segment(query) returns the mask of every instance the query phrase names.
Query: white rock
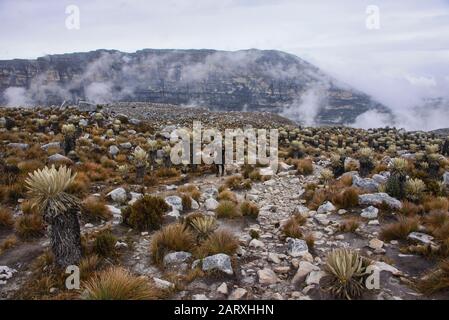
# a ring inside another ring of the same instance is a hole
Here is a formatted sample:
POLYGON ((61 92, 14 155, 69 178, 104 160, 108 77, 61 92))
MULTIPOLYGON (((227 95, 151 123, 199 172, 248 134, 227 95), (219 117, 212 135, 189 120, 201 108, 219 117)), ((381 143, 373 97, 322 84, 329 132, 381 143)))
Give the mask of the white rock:
POLYGON ((304 240, 300 239, 286 238, 288 244, 287 248, 287 252, 290 256, 295 257, 299 257, 303 255, 308 252, 308 248, 307 244, 304 240))
POLYGON ((311 271, 307 277, 306 280, 306 284, 309 285, 315 284, 318 285, 322 277, 325 276, 326 273, 323 271, 311 271))
POLYGON ((169 196, 165 198, 165 202, 172 207, 173 210, 183 211, 182 201, 181 197, 177 196, 169 196))
POLYGON ((315 214, 313 218, 320 224, 324 226, 327 226, 330 222, 326 214, 315 214))
POLYGON ((369 240, 369 247, 375 250, 378 250, 382 248, 384 244, 384 242, 376 238, 369 240))
POLYGON ((223 295, 227 295, 228 293, 228 287, 226 283, 224 282, 217 288, 217 292, 223 294, 223 295))
POLYGON ((273 284, 279 281, 278 277, 277 276, 274 271, 268 268, 265 268, 261 270, 258 270, 257 275, 258 273, 259 283, 261 284, 268 285, 273 284))
POLYGON ((318 214, 324 214, 329 212, 333 212, 337 210, 336 209, 334 205, 329 201, 327 201, 319 207, 317 211, 318 214))
POLYGON ((109 151, 108 151, 111 156, 116 156, 120 151, 118 147, 114 145, 112 145, 109 147, 109 151))
POLYGON ((218 206, 219 203, 214 199, 213 198, 209 198, 205 201, 204 205, 206 209, 206 210, 211 211, 215 210, 218 206))
POLYGON ((276 253, 270 252, 268 255, 268 261, 272 262, 276 264, 279 264, 281 261, 278 254, 276 253))
POLYGON ((366 208, 361 212, 361 216, 362 218, 371 219, 369 220, 377 219, 378 215, 378 209, 372 206, 370 206, 366 208))
POLYGON ((202 270, 205 271, 219 270, 229 275, 231 275, 234 273, 232 268, 231 261, 230 257, 228 255, 221 253, 204 258, 202 261, 202 270))
POLYGON ((402 203, 398 200, 390 196, 386 193, 373 193, 371 194, 367 194, 359 195, 359 204, 362 205, 380 205, 384 202, 392 208, 395 209, 399 209, 402 207, 402 203))
POLYGON ((168 281, 154 277, 153 280, 156 286, 157 287, 164 290, 170 289, 175 287, 176 286, 172 283, 168 281))
POLYGON ((257 248, 265 248, 265 244, 261 241, 257 239, 252 239, 249 244, 250 247, 257 248))
POLYGON ((114 202, 122 204, 126 203, 127 199, 127 194, 125 189, 121 187, 117 188, 108 193, 107 196, 111 198, 114 202))
POLYGON ((316 266, 309 262, 305 261, 301 261, 299 264, 298 270, 292 280, 292 283, 295 284, 301 282, 303 282, 306 277, 313 271, 318 271, 321 269, 317 266, 316 266))
POLYGON ((229 295, 228 299, 231 300, 239 300, 245 298, 247 294, 248 293, 246 289, 242 288, 237 288, 229 295))
POLYGON ((424 233, 418 232, 411 232, 408 236, 407 238, 410 240, 424 244, 431 244, 434 238, 433 236, 424 233))
POLYGON ((199 205, 197 201, 193 199, 192 200, 191 207, 193 210, 197 210, 199 209, 199 205))

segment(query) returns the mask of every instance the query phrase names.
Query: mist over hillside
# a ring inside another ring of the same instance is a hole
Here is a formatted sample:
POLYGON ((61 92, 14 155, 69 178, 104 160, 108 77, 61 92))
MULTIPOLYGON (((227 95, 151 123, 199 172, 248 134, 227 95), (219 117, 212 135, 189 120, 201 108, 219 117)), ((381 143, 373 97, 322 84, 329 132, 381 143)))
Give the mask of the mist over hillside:
POLYGON ((14 60, 0 61, 0 92, 2 103, 12 106, 25 105, 58 105, 64 102, 75 103, 80 100, 85 100, 95 103, 106 103, 122 101, 142 101, 190 106, 206 107, 212 110, 265 111, 277 113, 306 125, 354 124, 363 120, 363 115, 368 112, 384 118, 383 125, 393 124, 394 117, 387 108, 367 95, 344 84, 328 75, 313 65, 293 55, 279 51, 250 49, 232 52, 211 50, 164 50, 146 49, 132 53, 127 53, 114 50, 100 50, 89 52, 46 56, 33 60, 14 60))

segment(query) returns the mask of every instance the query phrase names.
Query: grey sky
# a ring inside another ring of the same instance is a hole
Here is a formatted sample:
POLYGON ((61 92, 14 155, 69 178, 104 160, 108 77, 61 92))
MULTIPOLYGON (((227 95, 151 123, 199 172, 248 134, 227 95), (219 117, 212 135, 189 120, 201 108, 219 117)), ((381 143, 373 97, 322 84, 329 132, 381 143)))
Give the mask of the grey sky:
POLYGON ((437 0, 375 0, 315 1, 283 0, 167 0, 161 1, 145 0, 68 0, 42 0, 36 1, 14 0, 0 0, 0 59, 23 58, 33 58, 47 54, 92 50, 102 48, 132 51, 144 48, 208 48, 230 50, 253 48, 283 50, 297 55, 320 67, 337 78, 372 95, 382 102, 394 108, 406 108, 423 97, 449 95, 449 1, 437 0), (70 3, 80 7, 81 30, 68 30, 65 26, 65 9, 70 3), (365 25, 367 5, 377 5, 380 10, 380 30, 368 30, 365 25))

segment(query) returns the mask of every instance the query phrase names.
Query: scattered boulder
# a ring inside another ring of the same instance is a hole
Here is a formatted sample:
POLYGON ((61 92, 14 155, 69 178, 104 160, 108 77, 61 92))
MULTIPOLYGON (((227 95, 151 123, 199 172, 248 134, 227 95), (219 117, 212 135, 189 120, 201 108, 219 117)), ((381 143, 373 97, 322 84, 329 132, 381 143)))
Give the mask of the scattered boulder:
POLYGON ((228 294, 228 287, 226 283, 224 281, 217 289, 216 291, 221 294, 226 295, 228 294))
POLYGON ((115 156, 120 152, 119 148, 115 145, 111 145, 109 148, 109 151, 108 151, 111 156, 115 156))
POLYGON ((411 232, 408 236, 407 238, 412 241, 424 244, 431 244, 434 242, 432 242, 434 238, 433 236, 420 232, 411 232))
POLYGON ((319 207, 317 211, 318 214, 325 214, 327 213, 336 211, 336 207, 329 201, 327 201, 319 207))
POLYGON ((268 268, 265 268, 261 270, 258 270, 257 274, 259 279, 259 283, 264 285, 268 285, 273 284, 279 281, 278 277, 277 276, 274 271, 268 268))
POLYGON ((202 270, 205 271, 212 271, 217 270, 229 275, 231 275, 234 273, 232 268, 230 256, 222 253, 220 253, 204 258, 202 261, 202 270))
POLYGON ((362 218, 364 218, 372 220, 377 219, 378 215, 378 209, 372 206, 370 206, 362 210, 361 215, 362 218))
POLYGON ((154 283, 157 288, 165 290, 174 288, 175 286, 174 284, 168 281, 154 277, 153 279, 154 283))
POLYGON ((303 255, 308 252, 308 247, 306 241, 299 239, 287 238, 288 247, 287 248, 287 252, 290 256, 295 257, 299 257, 303 255))
POLYGON ((46 144, 45 144, 41 146, 41 150, 42 149, 46 151, 51 148, 60 148, 60 142, 51 142, 46 144))
POLYGON ((449 185, 449 172, 446 171, 443 175, 443 184, 445 185, 449 185))
POLYGON ((250 247, 257 248, 265 248, 265 244, 261 241, 257 239, 252 239, 249 244, 250 247))
POLYGON ((248 292, 246 289, 242 288, 237 288, 229 295, 228 299, 231 300, 240 300, 246 297, 248 292))
POLYGON ((182 251, 177 251, 179 252, 171 252, 164 256, 163 261, 164 266, 181 265, 179 264, 186 263, 190 258, 191 260, 192 255, 191 253, 182 251))
POLYGON ((209 198, 205 201, 204 205, 206 209, 206 210, 211 211, 215 210, 218 206, 219 203, 214 199, 213 198, 209 198))
POLYGON ((327 226, 330 222, 327 215, 325 214, 317 214, 313 216, 313 217, 318 223, 324 226, 327 226))
POLYGON ((7 280, 11 279, 14 276, 12 275, 18 271, 15 269, 10 268, 7 266, 0 266, 0 285, 3 285, 7 283, 7 280))
POLYGON ((303 282, 309 274, 313 271, 318 271, 321 269, 317 266, 316 266, 309 262, 305 261, 301 261, 300 260, 298 269, 295 275, 292 280, 292 284, 303 282))
POLYGON ((29 145, 25 143, 9 143, 8 142, 7 147, 23 150, 25 150, 29 148, 29 145))
POLYGON ((182 201, 181 197, 177 196, 169 196, 165 198, 165 202, 172 207, 173 210, 183 211, 182 201))
POLYGON ((69 158, 60 154, 56 153, 48 157, 47 159, 49 163, 66 163, 71 164, 74 162, 69 158))
POLYGON ((107 196, 111 198, 114 202, 121 204, 122 204, 126 203, 127 199, 127 193, 125 189, 121 187, 120 187, 118 188, 117 188, 108 193, 107 196))
POLYGON ((376 238, 374 238, 369 241, 369 246, 371 249, 378 250, 382 249, 384 242, 376 238))
POLYGON ((379 187, 379 185, 374 179, 368 178, 362 178, 357 175, 353 175, 353 186, 370 192, 377 192, 379 187))
POLYGON ((359 204, 362 205, 380 205, 383 203, 385 203, 390 207, 394 209, 399 209, 402 207, 402 203, 398 200, 390 196, 386 193, 373 193, 369 194, 365 194, 359 195, 359 204))
POLYGON ((306 283, 308 286, 311 285, 319 285, 321 278, 325 276, 326 274, 325 272, 320 270, 321 271, 311 271, 308 275, 306 279, 306 283))

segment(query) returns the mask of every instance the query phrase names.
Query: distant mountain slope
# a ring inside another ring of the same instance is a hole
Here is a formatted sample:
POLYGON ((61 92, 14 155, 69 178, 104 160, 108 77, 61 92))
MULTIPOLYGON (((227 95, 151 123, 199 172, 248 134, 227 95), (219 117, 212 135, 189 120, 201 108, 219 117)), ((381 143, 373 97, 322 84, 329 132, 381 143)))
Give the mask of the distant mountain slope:
POLYGON ((387 108, 373 100, 367 95, 339 83, 309 63, 293 55, 278 51, 257 50, 253 49, 233 52, 209 50, 164 50, 146 49, 132 53, 126 53, 113 50, 100 50, 84 53, 77 53, 45 56, 34 60, 16 60, 0 61, 0 103, 13 105, 24 104, 61 104, 64 100, 74 102, 80 99, 100 103, 119 101, 135 101, 204 106, 213 110, 268 111, 282 114, 292 119, 310 123, 329 124, 353 123, 358 115, 370 110, 389 113, 387 108))

